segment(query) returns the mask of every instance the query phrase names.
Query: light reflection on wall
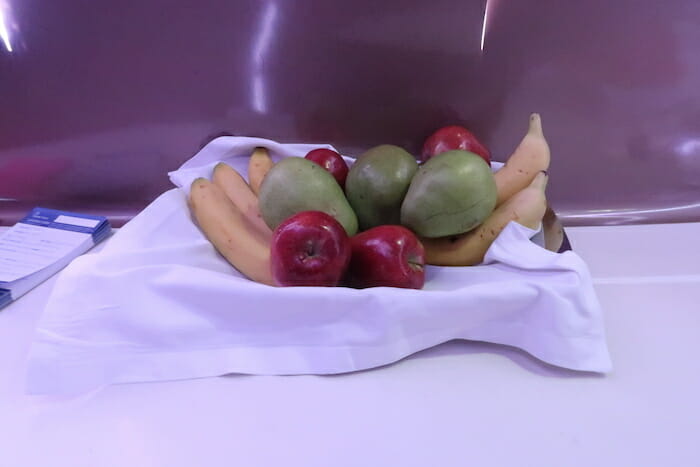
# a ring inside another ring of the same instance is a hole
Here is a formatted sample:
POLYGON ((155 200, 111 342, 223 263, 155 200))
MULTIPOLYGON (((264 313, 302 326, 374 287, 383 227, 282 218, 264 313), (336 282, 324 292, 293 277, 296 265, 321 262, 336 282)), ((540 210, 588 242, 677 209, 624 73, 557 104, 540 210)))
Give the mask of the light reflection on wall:
POLYGON ((676 150, 677 153, 684 157, 700 157, 700 138, 689 138, 684 140, 684 141, 677 145, 676 150))
POLYGON ((10 28, 11 20, 10 10, 8 2, 4 0, 0 0, 0 39, 3 43, 5 47, 8 52, 13 52, 13 49, 10 34, 10 28))
POLYGON ((679 206, 648 208, 648 209, 623 208, 617 209, 594 209, 581 212, 572 212, 564 211, 557 212, 560 216, 573 225, 592 225, 589 223, 592 218, 602 225, 610 225, 632 223, 642 223, 647 219, 654 215, 660 219, 660 215, 672 213, 682 213, 686 211, 691 214, 700 208, 700 203, 688 203, 679 206), (609 219, 613 222, 605 222, 605 219, 609 219))
POLYGON ((485 43, 486 34, 488 19, 489 9, 489 5, 490 1, 486 0, 485 2, 484 9, 484 14, 482 24, 481 38, 480 47, 481 52, 483 52, 485 43))
POLYGON ((258 32, 251 50, 252 54, 251 87, 250 94, 252 107, 257 112, 263 114, 267 112, 267 100, 266 87, 264 75, 264 66, 265 58, 269 51, 270 45, 274 35, 274 27, 278 14, 278 4, 274 1, 269 1, 265 6, 261 16, 258 28, 258 32))
POLYGON ((480 42, 480 50, 482 54, 485 49, 486 40, 488 33, 487 31, 491 28, 494 18, 495 10, 497 10, 498 4, 498 0, 484 0, 483 15, 480 42))

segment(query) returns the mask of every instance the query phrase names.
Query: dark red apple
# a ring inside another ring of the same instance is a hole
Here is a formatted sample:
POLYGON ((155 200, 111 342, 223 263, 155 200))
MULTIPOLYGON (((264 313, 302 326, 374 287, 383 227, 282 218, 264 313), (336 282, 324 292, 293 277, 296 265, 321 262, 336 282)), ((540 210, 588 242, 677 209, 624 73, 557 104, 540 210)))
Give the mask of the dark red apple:
POLYGON ((304 157, 322 166, 332 174, 340 186, 344 188, 345 183, 349 170, 347 164, 340 154, 332 150, 320 148, 311 151, 304 157))
POLYGON ((490 167, 491 158, 489 150, 477 139, 475 135, 465 128, 460 126, 447 126, 438 130, 428 137, 423 147, 421 158, 423 162, 436 155, 450 150, 459 149, 474 153, 482 157, 490 167))
POLYGON ((273 279, 278 286, 336 286, 344 276, 350 259, 351 250, 350 241, 343 226, 333 217, 321 211, 303 211, 286 219, 274 230, 271 245, 271 268, 273 279))
POLYGON ((349 285, 360 288, 381 286, 420 289, 424 286, 425 279, 424 264, 425 266, 424 248, 413 232, 403 226, 395 225, 381 225, 355 235, 351 239, 352 252, 347 279, 349 285))

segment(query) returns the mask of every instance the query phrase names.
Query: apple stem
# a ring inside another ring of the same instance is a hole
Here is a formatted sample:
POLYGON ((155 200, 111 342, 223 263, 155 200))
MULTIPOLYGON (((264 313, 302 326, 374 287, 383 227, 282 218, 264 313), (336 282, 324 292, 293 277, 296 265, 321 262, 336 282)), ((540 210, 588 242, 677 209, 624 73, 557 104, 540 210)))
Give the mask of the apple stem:
POLYGON ((308 242, 306 246, 306 252, 308 256, 314 256, 315 252, 315 249, 313 243, 309 242, 308 242))

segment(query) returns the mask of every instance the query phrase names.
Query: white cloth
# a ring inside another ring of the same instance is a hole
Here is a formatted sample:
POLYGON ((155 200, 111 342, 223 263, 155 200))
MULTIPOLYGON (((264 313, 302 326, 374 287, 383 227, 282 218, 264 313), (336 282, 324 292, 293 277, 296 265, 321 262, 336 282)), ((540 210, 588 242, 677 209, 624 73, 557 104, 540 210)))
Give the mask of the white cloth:
MULTIPOLYGON (((366 289, 307 287, 276 288, 248 281, 218 254, 190 219, 184 189, 168 190, 113 236, 102 252, 78 258, 60 274, 38 328, 28 364, 27 387, 29 393, 75 393, 114 383, 183 379, 235 373, 264 374, 327 374, 349 372, 388 364, 421 350, 458 338, 513 345, 548 363, 576 370, 606 372, 611 369, 601 311, 586 264, 573 251, 556 255, 529 241, 536 232, 512 222, 498 237, 487 254, 483 265, 472 267, 427 267, 425 289, 372 288, 366 289)), ((247 157, 256 145, 270 148, 274 159, 289 156, 302 156, 316 145, 284 145, 253 138, 221 137, 211 143, 169 177, 177 186, 186 188, 195 177, 209 176, 216 162, 223 160, 247 174, 247 157)))

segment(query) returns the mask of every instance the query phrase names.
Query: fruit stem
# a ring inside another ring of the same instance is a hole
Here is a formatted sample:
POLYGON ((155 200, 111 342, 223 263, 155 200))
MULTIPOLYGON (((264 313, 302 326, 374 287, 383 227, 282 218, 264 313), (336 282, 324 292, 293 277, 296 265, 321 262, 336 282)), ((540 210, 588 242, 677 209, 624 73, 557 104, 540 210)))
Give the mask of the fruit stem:
POLYGON ((537 113, 530 114, 528 133, 539 136, 543 136, 542 124, 540 115, 537 113))
POLYGON ((535 188, 544 192, 546 188, 549 177, 547 171, 540 171, 535 177, 529 186, 535 188))

